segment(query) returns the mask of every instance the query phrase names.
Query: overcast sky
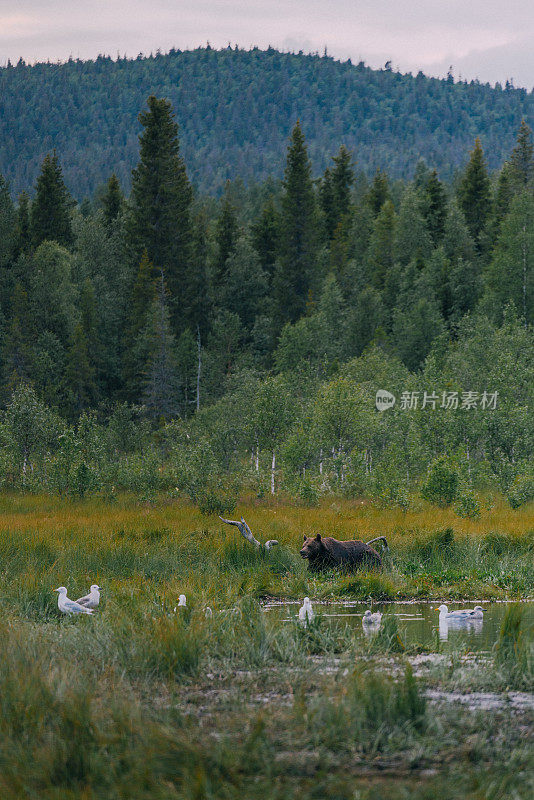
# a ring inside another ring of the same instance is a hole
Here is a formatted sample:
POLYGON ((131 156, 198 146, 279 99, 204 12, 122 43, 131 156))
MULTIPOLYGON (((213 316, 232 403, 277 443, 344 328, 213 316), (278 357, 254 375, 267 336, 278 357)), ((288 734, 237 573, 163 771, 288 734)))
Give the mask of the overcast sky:
POLYGON ((236 43, 244 47, 252 45, 309 51, 324 50, 337 57, 364 60, 372 66, 382 66, 388 59, 400 70, 444 75, 452 64, 455 77, 476 78, 492 82, 514 78, 515 85, 534 87, 534 4, 529 0, 350 0, 67 0, 0 0, 0 65, 10 61, 64 60, 70 57, 91 58, 101 53, 135 56, 140 52, 190 48, 210 42, 214 48, 236 43))

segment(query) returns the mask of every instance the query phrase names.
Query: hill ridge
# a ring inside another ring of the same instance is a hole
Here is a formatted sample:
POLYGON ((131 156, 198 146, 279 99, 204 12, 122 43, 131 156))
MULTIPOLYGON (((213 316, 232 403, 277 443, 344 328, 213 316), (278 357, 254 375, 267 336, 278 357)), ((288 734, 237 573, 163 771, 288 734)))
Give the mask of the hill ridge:
POLYGON ((202 192, 219 192, 227 178, 240 177, 246 181, 282 176, 288 134, 297 117, 301 120, 316 174, 323 169, 342 142, 352 150, 359 167, 369 174, 381 166, 393 177, 409 177, 421 156, 447 179, 464 163, 475 136, 481 137, 490 168, 496 168, 510 151, 522 116, 532 125, 534 118, 534 95, 521 88, 492 86, 474 81, 460 82, 372 67, 317 54, 292 53, 275 50, 202 47, 128 59, 103 56, 87 61, 72 59, 62 63, 19 64, 0 68, 0 172, 10 180, 14 194, 33 187, 43 156, 55 147, 62 164, 67 184, 78 199, 90 194, 115 171, 127 190, 130 171, 138 159, 138 114, 150 93, 168 97, 175 107, 183 152, 191 179, 202 192))

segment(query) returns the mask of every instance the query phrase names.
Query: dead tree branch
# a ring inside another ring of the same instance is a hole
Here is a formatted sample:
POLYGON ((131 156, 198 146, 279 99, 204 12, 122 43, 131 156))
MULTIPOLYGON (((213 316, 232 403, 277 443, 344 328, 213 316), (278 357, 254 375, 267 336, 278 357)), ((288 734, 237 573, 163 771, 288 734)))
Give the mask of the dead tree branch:
POLYGON ((270 550, 272 546, 278 544, 278 540, 268 540, 265 544, 261 544, 253 535, 248 525, 242 516, 240 522, 225 519, 219 516, 220 520, 227 524, 236 526, 244 538, 259 549, 265 548, 266 550, 270 550))
POLYGON ((384 545, 385 550, 389 552, 389 547, 385 536, 381 536, 373 538, 365 544, 370 545, 375 542, 382 541, 384 545))

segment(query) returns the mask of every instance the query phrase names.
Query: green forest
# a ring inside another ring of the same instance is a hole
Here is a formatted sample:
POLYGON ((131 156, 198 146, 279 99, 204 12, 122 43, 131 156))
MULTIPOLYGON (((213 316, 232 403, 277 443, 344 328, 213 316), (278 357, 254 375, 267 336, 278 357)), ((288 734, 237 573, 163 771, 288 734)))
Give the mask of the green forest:
MULTIPOLYGON (((386 159, 368 180, 357 168, 352 151, 341 141, 331 140, 328 165, 318 178, 305 120, 296 114, 280 166, 283 180, 226 181, 222 195, 198 193, 180 146, 177 111, 168 99, 150 95, 140 109, 136 164, 125 187, 121 162, 92 196, 76 203, 65 182, 62 150, 50 150, 42 160, 36 181, 14 198, 7 177, 0 178, 0 331, 1 361, 0 480, 3 487, 81 496, 95 492, 109 498, 125 490, 149 499, 159 493, 188 497, 207 513, 229 511, 243 493, 259 497, 280 494, 313 505, 326 493, 368 497, 406 509, 416 491, 434 503, 453 505, 460 516, 477 517, 488 488, 502 492, 514 508, 534 497, 532 396, 534 391, 534 162, 532 133, 525 119, 501 138, 513 143, 498 169, 490 169, 502 152, 484 150, 479 137, 449 162, 448 174, 462 161, 454 180, 447 181, 432 163, 419 158, 410 179, 398 178, 386 159), (374 404, 378 389, 395 395, 395 406, 380 412, 374 404)), ((3 80, 55 70, 58 76, 89 76, 93 69, 126 71, 127 64, 104 62, 6 69, 3 80)), ((280 54, 215 53, 206 49, 187 58, 262 58, 285 61, 280 54)), ((308 57, 303 64, 359 75, 358 69, 308 57)), ((382 72, 376 79, 409 84, 418 80, 382 72)), ((64 130, 69 152, 78 145, 75 126, 64 130)), ((454 91, 485 95, 486 87, 453 86, 454 91)), ((157 58, 135 62, 136 68, 157 69, 157 58)), ((197 165, 207 146, 197 141, 197 165)), ((502 99, 524 96, 503 91, 502 99)), ((86 150, 82 164, 94 165, 86 150)), ((18 159, 6 174, 17 174, 18 159)))
POLYGON ((467 150, 479 135, 492 171, 501 165, 513 145, 514 134, 523 117, 531 124, 534 118, 534 95, 508 84, 494 87, 481 83, 428 78, 420 72, 415 76, 394 72, 388 63, 382 71, 325 56, 230 48, 219 51, 209 47, 183 52, 177 51, 134 59, 101 57, 93 61, 71 60, 63 64, 10 65, 0 70, 0 173, 8 177, 16 194, 35 183, 43 157, 55 147, 60 154, 66 184, 78 202, 91 195, 115 172, 123 187, 129 191, 131 170, 137 161, 139 127, 136 116, 150 94, 170 99, 181 127, 181 142, 190 180, 200 192, 221 194, 227 179, 259 184, 270 176, 281 179, 287 138, 297 119, 303 124, 314 169, 321 173, 328 165, 333 146, 343 143, 353 153, 358 169, 371 177, 377 167, 386 168, 392 178, 410 179, 421 156, 449 180, 463 166, 467 150))

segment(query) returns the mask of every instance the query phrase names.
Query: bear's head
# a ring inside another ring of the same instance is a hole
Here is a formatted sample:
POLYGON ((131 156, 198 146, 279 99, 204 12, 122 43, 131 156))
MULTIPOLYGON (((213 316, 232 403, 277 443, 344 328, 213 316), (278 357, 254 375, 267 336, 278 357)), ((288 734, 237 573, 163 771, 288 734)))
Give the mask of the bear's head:
POLYGON ((308 537, 304 534, 304 543, 300 551, 300 554, 303 559, 314 560, 322 555, 326 549, 321 538, 321 534, 318 534, 314 537, 308 537))

